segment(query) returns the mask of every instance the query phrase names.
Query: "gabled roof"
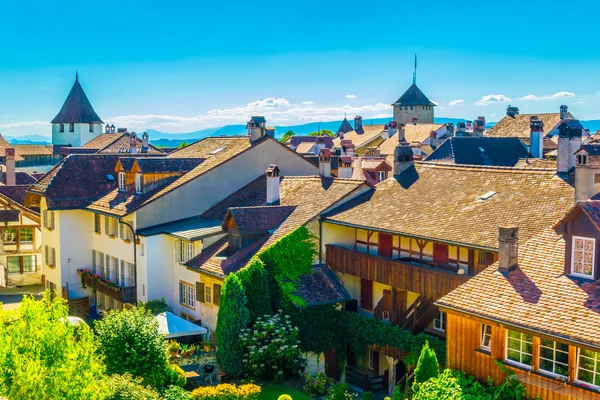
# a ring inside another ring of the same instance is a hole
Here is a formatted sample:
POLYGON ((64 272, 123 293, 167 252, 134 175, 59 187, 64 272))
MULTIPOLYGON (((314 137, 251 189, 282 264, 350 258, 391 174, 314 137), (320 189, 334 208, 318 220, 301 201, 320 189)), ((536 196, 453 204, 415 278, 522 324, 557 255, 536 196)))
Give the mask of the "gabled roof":
POLYGON ((30 185, 26 184, 21 185, 16 185, 12 186, 0 185, 0 194, 1 194, 10 199, 23 206, 25 205, 25 199, 27 191, 30 185))
POLYGON ((78 75, 76 75, 76 79, 70 92, 61 109, 54 119, 50 122, 53 124, 62 123, 104 123, 96 113, 86 95, 78 80, 78 75))
POLYGON ((16 144, 12 146, 15 150, 16 153, 22 156, 25 155, 52 155, 53 153, 52 145, 45 145, 23 144, 16 144))
POLYGON ((326 222, 423 238, 449 243, 456 243, 484 249, 498 249, 498 225, 513 224, 520 226, 520 240, 527 240, 559 219, 571 208, 574 195, 573 187, 556 175, 555 171, 493 167, 462 166, 415 162, 414 167, 409 168, 397 178, 388 179, 378 184, 373 191, 360 196, 326 214, 324 218, 326 222))
MULTIPOLYGON (((104 133, 97 136, 82 146, 83 149, 96 149, 96 152, 105 154, 116 153, 122 153, 123 148, 129 150, 130 144, 131 133, 127 132, 118 132, 116 133, 104 133)), ((147 153, 161 154, 163 151, 149 143, 147 153)), ((141 149, 142 145, 142 141, 140 137, 136 135, 136 139, 137 147, 141 149)))
POLYGON ((137 230, 136 233, 141 236, 151 236, 163 234, 166 234, 181 240, 192 241, 196 241, 206 237, 217 235, 222 233, 221 220, 212 220, 198 216, 149 227, 137 230))
POLYGON ((353 299, 341 283, 336 275, 324 264, 313 265, 311 274, 300 277, 295 295, 299 296, 306 302, 306 306, 315 306, 320 305, 333 304, 347 301, 353 299))
POLYGON ((425 94, 413 83, 399 99, 391 105, 412 106, 418 105, 429 106, 435 106, 435 104, 429 100, 425 94))
MULTIPOLYGON (((418 142, 422 144, 430 137, 431 131, 438 131, 444 127, 444 124, 439 124, 419 123, 417 124, 407 124, 405 127, 405 141, 409 143, 418 142)), ((398 141, 398 134, 397 132, 385 140, 379 147, 380 151, 382 155, 388 155, 393 154, 398 141)))
POLYGON ((289 145, 295 147, 296 147, 303 143, 309 143, 313 144, 317 142, 317 140, 322 141, 326 148, 333 148, 333 139, 326 135, 322 136, 292 136, 289 140, 289 145))
MULTIPOLYGON (((385 128, 385 124, 378 124, 374 125, 363 125, 361 131, 357 132, 353 130, 345 133, 333 139, 333 142, 336 147, 341 147, 342 140, 348 140, 352 142, 356 147, 362 147, 367 145, 373 142, 380 137, 385 128)), ((376 143, 377 146, 381 143, 376 143)))
POLYGON ((565 241, 548 228, 531 238, 518 241, 524 245, 519 245, 519 265, 506 275, 499 273, 497 264, 491 266, 442 298, 435 304, 482 318, 487 318, 507 324, 600 348, 600 281, 590 281, 583 279, 574 279, 564 274, 565 241))
POLYGON ((336 132, 336 135, 339 135, 341 133, 346 133, 354 130, 354 128, 350 124, 346 117, 345 117, 340 126, 336 132))
MULTIPOLYGON (((560 122, 561 122, 560 113, 542 113, 538 114, 517 114, 514 118, 507 115, 505 116, 491 128, 486 132, 486 136, 491 137, 510 137, 529 138, 531 130, 530 126, 531 116, 537 116, 544 124, 544 133, 547 135, 554 132, 560 122)), ((569 112, 569 119, 574 117, 569 112)))
MULTIPOLYGON (((13 147, 0 133, 0 157, 1 157, 5 156, 5 152, 6 148, 11 148, 13 147)), ((22 156, 20 156, 18 152, 15 155, 15 161, 20 161, 24 160, 22 156)))
MULTIPOLYGON (((140 173, 184 173, 191 170, 206 160, 202 158, 182 158, 170 159, 162 157, 144 158, 133 158, 134 165, 137 165, 140 173)), ((124 159, 120 159, 121 163, 124 159)))
POLYGON ((229 208, 223 222, 222 227, 224 231, 227 231, 227 225, 232 218, 237 228, 242 232, 257 231, 269 231, 278 227, 294 210, 296 206, 256 206, 254 207, 233 207, 229 208))
POLYGON ((591 200, 581 201, 577 202, 563 217, 553 227, 557 232, 562 233, 562 225, 569 220, 579 212, 582 211, 586 214, 591 222, 595 225, 596 229, 600 230, 600 201, 596 199, 589 199, 591 200))
POLYGON ((528 151, 519 139, 514 137, 451 137, 446 140, 427 157, 427 162, 440 162, 454 164, 482 165, 511 167, 515 165, 520 159, 528 156, 528 151))

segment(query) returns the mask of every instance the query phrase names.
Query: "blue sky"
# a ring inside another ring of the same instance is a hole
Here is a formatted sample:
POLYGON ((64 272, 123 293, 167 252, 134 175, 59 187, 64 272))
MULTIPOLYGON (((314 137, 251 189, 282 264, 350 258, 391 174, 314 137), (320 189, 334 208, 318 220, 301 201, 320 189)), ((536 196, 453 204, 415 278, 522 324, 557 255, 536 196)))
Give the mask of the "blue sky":
POLYGON ((186 1, 89 0, 48 2, 34 0, 26 2, 0 2, 0 133, 15 136, 34 133, 50 135, 50 121, 59 110, 73 82, 75 71, 99 115, 107 122, 137 130, 152 128, 167 132, 184 132, 232 123, 243 123, 252 114, 264 114, 270 124, 285 125, 343 118, 345 112, 370 117, 391 115, 391 105, 412 82, 413 54, 418 53, 418 85, 438 105, 435 116, 474 118, 482 114, 490 121, 500 120, 509 102, 527 113, 556 112, 564 102, 579 119, 600 119, 600 65, 599 34, 593 18, 600 7, 592 2, 514 1, 481 2, 319 1, 233 1, 224 2, 186 1))

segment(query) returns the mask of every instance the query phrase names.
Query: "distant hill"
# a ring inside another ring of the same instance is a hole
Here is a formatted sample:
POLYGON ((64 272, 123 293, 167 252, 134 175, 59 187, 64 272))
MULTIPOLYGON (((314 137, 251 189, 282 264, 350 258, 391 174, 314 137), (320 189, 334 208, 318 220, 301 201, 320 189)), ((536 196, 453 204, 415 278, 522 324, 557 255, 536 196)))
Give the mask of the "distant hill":
POLYGON ((2 135, 9 143, 14 144, 35 144, 39 145, 40 144, 44 145, 51 144, 51 138, 47 136, 37 134, 27 135, 16 137, 8 135, 2 135))

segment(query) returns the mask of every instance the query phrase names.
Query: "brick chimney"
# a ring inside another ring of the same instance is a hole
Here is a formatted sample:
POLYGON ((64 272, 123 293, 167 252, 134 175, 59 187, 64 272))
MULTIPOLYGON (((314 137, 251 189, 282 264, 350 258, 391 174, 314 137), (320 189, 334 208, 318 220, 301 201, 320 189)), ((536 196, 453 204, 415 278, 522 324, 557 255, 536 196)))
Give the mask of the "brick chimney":
POLYGON ((537 116, 530 116, 530 152, 533 158, 543 158, 543 141, 544 134, 543 129, 544 125, 543 121, 539 120, 537 116))
POLYGON ((354 121, 354 130, 355 132, 359 132, 362 128, 362 117, 360 116, 355 116, 354 121))
POLYGON ((141 152, 143 153, 147 153, 148 152, 149 144, 149 136, 147 132, 144 132, 142 135, 142 148, 141 152))
POLYGON ((581 148, 583 127, 578 120, 571 119, 560 123, 558 127, 559 136, 558 145, 558 163, 557 172, 561 174, 567 174, 575 165, 575 152, 581 148))
POLYGON ((270 164, 266 172, 266 179, 267 183, 266 192, 266 204, 272 204, 280 201, 280 170, 276 164, 270 164))
POLYGON ((519 114, 519 109, 520 108, 509 105, 507 108, 506 115, 510 117, 515 118, 515 116, 519 114))
POLYGON ((498 271, 505 274, 514 269, 518 264, 518 227, 514 226, 509 226, 507 227, 499 227, 499 248, 498 271))
POLYGON ((331 161, 332 157, 331 152, 329 149, 324 148, 320 150, 318 158, 319 164, 319 172, 321 176, 326 177, 331 177, 331 161))
POLYGON ((16 153, 14 148, 5 148, 5 157, 6 175, 5 184, 8 186, 15 186, 16 184, 15 156, 16 153))
POLYGON ((560 108, 560 119, 563 120, 569 119, 568 106, 565 105, 561 105, 560 108))
POLYGON ((132 154, 136 153, 137 151, 137 137, 135 132, 132 132, 130 135, 129 146, 129 153, 132 154))
POLYGON ((401 173, 413 165, 413 151, 411 147, 408 143, 404 142, 405 143, 398 143, 395 149, 394 156, 393 175, 397 177, 401 175, 401 173))

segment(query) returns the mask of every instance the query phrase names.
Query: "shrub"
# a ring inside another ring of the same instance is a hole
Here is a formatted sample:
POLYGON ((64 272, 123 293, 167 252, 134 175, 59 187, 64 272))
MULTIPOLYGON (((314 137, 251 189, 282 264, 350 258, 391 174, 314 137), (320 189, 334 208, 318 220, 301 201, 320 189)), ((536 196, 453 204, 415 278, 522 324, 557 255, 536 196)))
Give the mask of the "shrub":
POLYGON ((241 376, 244 370, 243 359, 244 355, 239 336, 240 332, 246 328, 249 322, 249 313, 246 307, 246 301, 245 290, 236 274, 230 274, 224 281, 220 307, 218 314, 216 334, 218 342, 217 361, 223 370, 235 377, 241 376))
POLYGON ((106 391, 104 399, 107 400, 160 400, 160 396, 154 389, 149 386, 143 386, 141 378, 135 378, 128 374, 119 375, 115 374, 105 380, 104 385, 106 391))
POLYGON ((414 384, 421 384, 427 381, 432 378, 435 378, 439 376, 439 366, 437 358, 434 350, 429 347, 429 343, 426 342, 421 351, 420 355, 415 371, 414 380, 414 384))
POLYGON ((291 396, 286 394, 283 394, 278 397, 278 400, 293 400, 291 396))
POLYGON ((357 395, 350 392, 347 383, 340 383, 336 385, 333 385, 330 391, 331 396, 330 399, 333 400, 356 400, 357 395))
POLYGON ((361 400, 375 400, 375 398, 373 392, 369 391, 366 391, 362 393, 361 400))
POLYGON ((192 400, 192 396, 190 392, 187 391, 181 387, 172 385, 165 389, 162 393, 162 400, 192 400))
POLYGON ((284 379, 300 375, 304 365, 304 361, 300 352, 297 327, 293 327, 288 315, 275 314, 271 316, 259 317, 256 321, 254 327, 245 329, 239 336, 244 349, 244 365, 246 373, 252 377, 272 381, 280 381, 284 379))
POLYGON ((245 289, 250 322, 254 322, 259 316, 272 313, 270 301, 269 278, 263 262, 255 255, 246 266, 236 273, 242 285, 245 289))
POLYGON ((168 368, 167 344, 164 339, 164 335, 159 332, 158 323, 151 313, 144 307, 135 307, 130 310, 117 310, 109 312, 104 318, 96 322, 95 327, 101 352, 105 357, 107 372, 111 374, 122 374, 126 373, 143 378, 145 384, 157 388, 166 386, 173 372, 168 368))
POLYGON ((194 390, 191 394, 194 400, 254 400, 258 399, 261 390, 259 386, 252 384, 246 384, 238 386, 231 384, 219 384, 221 385, 206 387, 200 387, 194 390))
POLYGON ((166 373, 166 377, 165 382, 162 386, 175 386, 182 387, 186 385, 187 381, 185 374, 181 367, 175 364, 168 364, 166 373))
POLYGON ((328 389, 333 383, 333 379, 328 377, 324 372, 319 370, 314 375, 308 372, 304 374, 304 384, 301 390, 306 394, 312 397, 323 396, 327 394, 328 389))
POLYGON ((140 301, 138 303, 138 307, 143 307, 149 310, 151 314, 156 315, 165 312, 173 312, 173 310, 167 303, 164 297, 163 298, 150 300, 145 303, 140 301))

